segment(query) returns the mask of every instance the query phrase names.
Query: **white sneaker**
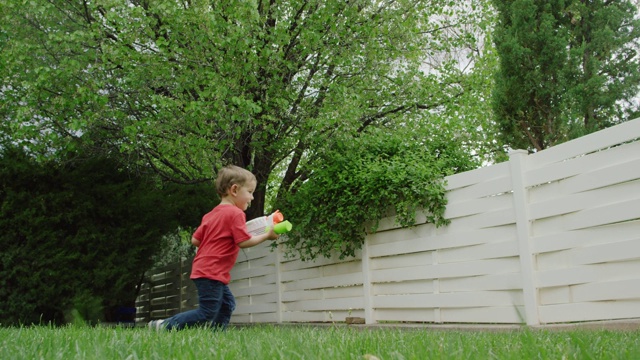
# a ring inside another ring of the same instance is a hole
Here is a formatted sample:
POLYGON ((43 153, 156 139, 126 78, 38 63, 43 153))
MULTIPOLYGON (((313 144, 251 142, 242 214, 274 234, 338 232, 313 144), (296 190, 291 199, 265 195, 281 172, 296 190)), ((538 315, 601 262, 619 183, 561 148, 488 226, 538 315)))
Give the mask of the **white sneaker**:
POLYGON ((162 329, 163 329, 162 323, 163 325, 164 320, 153 320, 148 323, 148 325, 149 329, 158 331, 162 329))

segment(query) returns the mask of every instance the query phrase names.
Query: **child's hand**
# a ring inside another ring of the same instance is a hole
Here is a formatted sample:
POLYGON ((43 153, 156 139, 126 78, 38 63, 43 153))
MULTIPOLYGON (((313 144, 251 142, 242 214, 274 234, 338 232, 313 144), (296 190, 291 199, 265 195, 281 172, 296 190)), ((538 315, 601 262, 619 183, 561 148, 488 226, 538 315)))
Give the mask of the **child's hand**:
POLYGON ((276 233, 275 234, 274 227, 271 227, 267 235, 267 239, 271 240, 275 240, 279 238, 280 235, 276 233))

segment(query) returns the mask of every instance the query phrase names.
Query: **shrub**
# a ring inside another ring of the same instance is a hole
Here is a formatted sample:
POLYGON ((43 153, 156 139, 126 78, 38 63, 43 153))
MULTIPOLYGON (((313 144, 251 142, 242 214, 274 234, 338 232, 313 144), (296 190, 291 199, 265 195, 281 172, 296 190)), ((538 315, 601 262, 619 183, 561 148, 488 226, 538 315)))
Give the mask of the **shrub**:
POLYGON ((113 309, 122 306, 133 306, 137 294, 136 289, 145 271, 152 266, 154 255, 161 250, 161 239, 163 235, 176 229, 178 225, 197 226, 202 213, 211 208, 213 187, 179 187, 175 185, 163 185, 154 178, 142 176, 130 171, 115 160, 103 157, 86 159, 82 161, 37 162, 17 149, 5 149, 0 160, 0 246, 3 250, 0 256, 0 311, 2 324, 61 323, 78 317, 91 322, 112 320, 113 309), (102 316, 96 315, 102 309, 102 316))
POLYGON ((447 201, 443 177, 450 174, 471 169, 476 166, 460 145, 448 139, 435 138, 426 143, 400 136, 390 137, 384 133, 366 135, 350 142, 338 142, 331 151, 322 155, 322 167, 313 173, 306 182, 300 185, 280 206, 295 225, 293 231, 288 233, 283 243, 290 251, 297 252, 302 259, 312 259, 320 255, 329 257, 337 253, 340 258, 353 256, 363 243, 366 231, 375 232, 381 218, 395 213, 398 224, 409 227, 415 224, 416 211, 424 211, 428 221, 439 227, 449 222, 443 217, 447 201), (365 229, 366 222, 370 228, 365 229))

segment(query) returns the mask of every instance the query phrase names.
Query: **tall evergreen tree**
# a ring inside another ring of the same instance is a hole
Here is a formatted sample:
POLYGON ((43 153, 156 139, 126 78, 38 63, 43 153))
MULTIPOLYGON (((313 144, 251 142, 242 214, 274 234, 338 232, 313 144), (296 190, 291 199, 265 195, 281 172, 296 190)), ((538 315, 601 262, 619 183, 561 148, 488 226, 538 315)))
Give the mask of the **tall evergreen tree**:
POLYGON ((625 120, 625 112, 638 110, 640 106, 636 103, 634 108, 632 101, 637 99, 640 82, 640 21, 637 7, 630 1, 599 1, 573 0, 564 12, 570 19, 570 52, 571 68, 574 72, 572 88, 568 90, 576 120, 580 121, 585 133, 596 131, 625 120))
POLYGON ((540 150, 628 119, 624 113, 633 109, 632 101, 640 88, 640 59, 638 55, 640 31, 636 8, 630 1, 528 0, 505 1, 494 0, 499 16, 494 39, 500 59, 500 67, 497 73, 493 99, 493 105, 502 140, 509 147, 540 150))

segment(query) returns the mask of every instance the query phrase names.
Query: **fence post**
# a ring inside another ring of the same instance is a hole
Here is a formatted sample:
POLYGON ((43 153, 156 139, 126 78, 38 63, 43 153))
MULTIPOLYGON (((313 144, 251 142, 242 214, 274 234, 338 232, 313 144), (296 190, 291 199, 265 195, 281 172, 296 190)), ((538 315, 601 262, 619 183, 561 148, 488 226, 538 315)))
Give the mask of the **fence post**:
POLYGON ((370 261, 368 246, 368 240, 365 236, 365 240, 362 246, 361 257, 362 271, 363 277, 364 307, 365 324, 372 324, 376 322, 373 315, 372 298, 371 272, 370 261))
POLYGON ((513 191, 514 206, 516 217, 516 224, 522 279, 526 321, 527 325, 539 325, 539 321, 538 306, 539 306, 537 285, 535 279, 535 274, 534 255, 531 248, 531 224, 529 218, 528 193, 524 180, 524 175, 528 153, 526 150, 512 150, 509 154, 512 185, 513 191))
POLYGON ((181 257, 178 263, 178 292, 178 308, 177 313, 181 313, 182 311, 182 278, 183 264, 183 260, 181 257))
POLYGON ((149 274, 148 281, 148 321, 154 320, 152 316, 152 305, 153 285, 153 274, 149 274))
MULTIPOLYGON (((140 288, 135 302, 136 308, 140 307, 147 310, 145 316, 141 318, 140 322, 145 323, 149 322, 151 320, 150 316, 151 302, 151 290, 149 273, 148 271, 144 273, 143 278, 140 284, 140 288), (144 299, 146 296, 146 300, 143 301, 138 299, 144 299)), ((140 312, 143 314, 146 312, 140 312)), ((137 312, 136 316, 139 314, 137 312)))
POLYGON ((282 323, 283 321, 282 306, 283 308, 282 299, 282 292, 283 292, 281 276, 281 263, 283 258, 281 246, 277 246, 275 250, 276 255, 275 257, 274 272, 275 270, 276 300, 276 319, 277 323, 282 323))

